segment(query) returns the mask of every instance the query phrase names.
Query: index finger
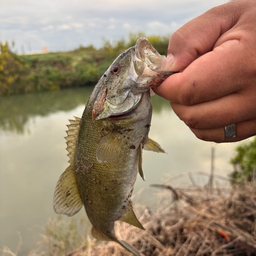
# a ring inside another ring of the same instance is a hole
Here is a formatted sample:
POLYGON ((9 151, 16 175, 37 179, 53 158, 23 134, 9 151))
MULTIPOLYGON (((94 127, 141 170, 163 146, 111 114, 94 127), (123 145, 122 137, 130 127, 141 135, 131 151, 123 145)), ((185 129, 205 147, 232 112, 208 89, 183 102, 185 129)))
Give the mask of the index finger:
POLYGON ((166 79, 159 87, 154 88, 154 91, 159 95, 172 102, 184 105, 192 105, 219 98, 235 92, 239 90, 241 86, 240 78, 245 77, 246 68, 241 63, 241 59, 247 58, 244 55, 245 50, 243 45, 237 40, 230 40, 217 47, 212 51, 200 57, 190 64, 183 72, 175 74, 166 79))

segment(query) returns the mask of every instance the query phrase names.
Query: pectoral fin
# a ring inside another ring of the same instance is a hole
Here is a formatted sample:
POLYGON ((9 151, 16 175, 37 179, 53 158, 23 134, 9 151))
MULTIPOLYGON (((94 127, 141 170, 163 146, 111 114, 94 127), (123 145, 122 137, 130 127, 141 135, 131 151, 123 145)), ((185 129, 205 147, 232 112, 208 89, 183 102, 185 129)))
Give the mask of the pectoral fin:
POLYGON ((60 177, 57 183, 57 184, 54 195, 54 209, 56 213, 61 214, 65 214, 69 216, 73 216, 75 214, 80 210, 83 205, 82 201, 79 195, 78 189, 75 177, 75 174, 72 166, 69 166, 66 170, 60 177))
POLYGON ((122 221, 134 226, 143 230, 145 230, 145 229, 139 221, 136 216, 133 210, 132 203, 130 203, 128 207, 128 209, 126 213, 120 220, 121 221, 122 221))
POLYGON ((143 148, 144 150, 153 151, 159 153, 167 153, 158 143, 149 138, 147 142, 145 143, 143 148))
POLYGON ((155 93, 150 87, 150 95, 151 97, 155 95, 155 93))
POLYGON ((104 137, 100 142, 97 149, 96 156, 99 163, 102 163, 110 161, 117 159, 120 153, 122 144, 122 139, 118 138, 116 134, 112 133, 110 133, 104 137))

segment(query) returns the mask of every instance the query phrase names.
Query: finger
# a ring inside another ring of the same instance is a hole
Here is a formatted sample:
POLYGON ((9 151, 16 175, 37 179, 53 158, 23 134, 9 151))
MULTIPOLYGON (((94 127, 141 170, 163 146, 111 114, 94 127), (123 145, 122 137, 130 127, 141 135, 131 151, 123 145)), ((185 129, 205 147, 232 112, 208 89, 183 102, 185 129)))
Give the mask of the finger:
POLYGON ((206 130, 192 129, 191 130, 195 135, 198 138, 205 141, 210 141, 218 143, 229 142, 234 142, 243 140, 256 135, 256 119, 252 120, 239 123, 236 124, 236 131, 237 135, 235 138, 227 139, 225 137, 224 127, 213 129, 206 130))
POLYGON ((232 2, 234 3, 228 3, 212 9, 200 16, 189 22, 182 27, 173 34, 170 39, 168 49, 168 54, 174 55, 174 62, 170 70, 173 71, 180 71, 184 69, 193 61, 199 56, 204 54, 209 51, 212 50, 218 38, 234 25, 237 21, 239 17, 239 12, 241 12, 241 8, 237 7, 238 3, 232 2))
POLYGON ((179 117, 182 120, 191 128, 198 129, 209 129, 227 126, 228 125, 234 123, 242 122, 248 120, 255 119, 256 108, 255 104, 256 100, 256 91, 252 93, 249 89, 238 93, 235 93, 222 98, 217 99, 212 101, 199 104, 191 106, 186 106, 174 103, 171 104, 174 111, 179 117))
POLYGON ((214 51, 207 53, 196 60, 182 72, 171 76, 164 81, 159 87, 154 88, 154 92, 172 102, 187 105, 191 105, 201 103, 205 101, 213 100, 235 92, 240 90, 243 85, 241 82, 241 76, 245 79, 251 78, 251 76, 247 75, 250 70, 247 65, 241 65, 241 60, 244 60, 245 56, 244 55, 246 51, 245 46, 237 40, 232 40, 226 42, 214 49, 214 51))

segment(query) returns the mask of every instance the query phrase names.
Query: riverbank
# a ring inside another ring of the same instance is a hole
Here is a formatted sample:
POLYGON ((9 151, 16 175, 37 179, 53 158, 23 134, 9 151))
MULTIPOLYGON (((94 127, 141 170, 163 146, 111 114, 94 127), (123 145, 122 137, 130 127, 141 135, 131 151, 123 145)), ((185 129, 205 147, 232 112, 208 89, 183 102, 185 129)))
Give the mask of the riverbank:
MULTIPOLYGON (((80 48, 70 52, 64 52, 28 55, 17 55, 11 52, 8 43, 0 43, 0 96, 23 93, 47 91, 54 91, 66 88, 83 87, 81 86, 95 85, 99 79, 119 54, 128 48, 134 45, 139 37, 144 36, 141 32, 140 34, 131 34, 129 40, 122 40, 112 43, 106 41, 101 49, 96 49, 93 45, 86 47, 80 47, 80 48)), ((169 37, 151 36, 147 38, 155 48, 162 54, 166 55, 168 45, 169 37)))
MULTIPOLYGON (((164 185, 158 185, 151 188, 157 196, 150 198, 157 207, 156 213, 153 208, 143 205, 136 205, 136 211, 146 230, 146 232, 124 223, 117 223, 116 228, 116 233, 139 250, 142 256, 202 256, 219 255, 226 256, 230 255, 235 256, 252 256, 256 255, 256 214, 255 210, 256 202, 256 182, 248 183, 234 189, 229 186, 229 179, 218 176, 210 177, 207 186, 201 187, 194 185, 177 187, 170 185, 177 182, 176 177, 167 181, 164 185)), ((58 256, 56 255, 77 256, 132 256, 115 242, 98 242, 90 236, 90 228, 85 217, 80 217, 76 219, 72 218, 69 223, 60 218, 56 221, 50 220, 46 227, 46 234, 42 236, 41 242, 38 245, 29 255, 37 256, 41 255, 58 256)), ((11 252, 7 249, 3 251, 3 255, 18 255, 11 252)), ((188 174, 191 180, 193 180, 192 176, 188 174)))
MULTIPOLYGON (((121 234, 123 239, 129 242, 138 249, 143 256, 185 256, 183 255, 196 256, 219 255, 226 256, 230 255, 237 256, 251 256, 256 255, 256 214, 255 210, 256 202, 256 183, 248 183, 243 186, 235 189, 224 187, 214 187, 210 184, 206 187, 202 188, 195 186, 176 188, 169 185, 160 185, 155 189, 160 189, 162 193, 159 199, 165 206, 158 209, 157 213, 153 214, 149 208, 141 207, 140 211, 141 215, 140 219, 147 231, 141 231, 133 227, 126 224, 121 224, 117 225, 117 233, 121 234)), ((88 244, 66 255, 70 256, 74 255, 79 256, 111 256, 129 256, 132 255, 115 243, 111 242, 97 244, 95 240, 89 240, 88 244)), ((215 179, 215 185, 222 181, 215 179)))

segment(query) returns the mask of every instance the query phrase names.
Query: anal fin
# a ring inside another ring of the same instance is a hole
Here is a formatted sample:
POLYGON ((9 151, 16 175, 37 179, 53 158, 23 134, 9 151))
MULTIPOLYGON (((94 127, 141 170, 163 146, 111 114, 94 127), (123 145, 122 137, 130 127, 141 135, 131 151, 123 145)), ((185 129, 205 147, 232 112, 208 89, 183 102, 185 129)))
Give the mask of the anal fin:
POLYGON ((129 206, 128 204, 128 209, 126 213, 126 214, 119 220, 122 221, 134 226, 143 230, 145 230, 145 229, 139 221, 136 216, 133 210, 132 203, 130 202, 129 206))

